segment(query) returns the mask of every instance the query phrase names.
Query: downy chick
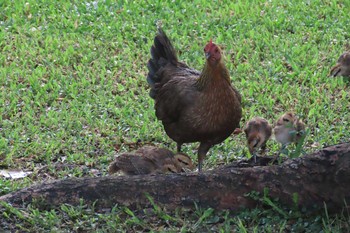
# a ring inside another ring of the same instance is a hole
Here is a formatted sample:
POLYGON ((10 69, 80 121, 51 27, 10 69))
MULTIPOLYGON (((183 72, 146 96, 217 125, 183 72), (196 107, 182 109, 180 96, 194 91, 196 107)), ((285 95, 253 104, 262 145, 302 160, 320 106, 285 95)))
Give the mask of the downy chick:
POLYGON ((338 76, 342 76, 348 78, 349 81, 350 79, 350 52, 344 52, 339 58, 336 65, 331 68, 330 75, 332 75, 334 77, 338 76))
POLYGON ((120 172, 126 175, 138 175, 166 173, 177 173, 181 171, 180 169, 176 167, 175 163, 171 159, 165 160, 163 164, 158 165, 152 160, 146 157, 142 157, 142 156, 130 153, 125 153, 115 158, 115 160, 110 164, 109 169, 109 174, 120 172))
POLYGON ((149 174, 158 173, 178 173, 187 169, 193 170, 193 164, 191 158, 187 155, 182 153, 176 154, 167 149, 163 148, 159 148, 152 146, 144 146, 135 151, 131 153, 124 153, 114 159, 116 160, 112 162, 109 168, 109 174, 115 173, 119 171, 127 175, 149 174))
POLYGON ((297 143, 302 137, 305 132, 305 125, 302 121, 298 119, 294 113, 288 112, 284 114, 283 114, 277 121, 275 126, 273 130, 276 141, 277 141, 282 144, 280 152, 289 144, 292 143, 297 143))
POLYGON ((261 148, 264 152, 266 148, 266 143, 270 137, 272 133, 272 128, 268 121, 265 119, 260 117, 256 117, 247 122, 247 123, 244 129, 244 130, 247 140, 249 151, 252 156, 254 156, 254 161, 256 164, 256 154, 258 149, 261 148))
POLYGON ((194 165, 190 157, 186 154, 179 152, 174 155, 175 165, 181 169, 181 173, 183 171, 188 171, 186 170, 192 171, 194 169, 194 165))
POLYGON ((143 146, 134 152, 134 153, 148 158, 155 161, 159 167, 163 164, 165 160, 170 158, 175 160, 174 164, 182 169, 194 170, 194 166, 192 161, 190 157, 186 154, 182 153, 178 153, 174 154, 173 152, 169 150, 164 148, 160 148, 153 146, 143 146))

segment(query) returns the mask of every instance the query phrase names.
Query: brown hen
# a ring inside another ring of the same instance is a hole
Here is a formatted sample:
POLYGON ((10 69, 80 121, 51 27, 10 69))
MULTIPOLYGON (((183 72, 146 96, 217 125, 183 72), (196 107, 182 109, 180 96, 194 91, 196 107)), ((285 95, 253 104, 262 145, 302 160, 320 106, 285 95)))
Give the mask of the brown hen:
POLYGON ((202 166, 202 162, 210 148, 214 145, 223 142, 238 127, 242 114, 241 101, 241 97, 238 91, 231 85, 229 73, 223 61, 220 48, 211 41, 205 46, 204 51, 206 59, 206 63, 201 73, 178 60, 175 50, 170 41, 161 28, 158 33, 154 40, 154 44, 151 49, 151 58, 148 62, 147 66, 149 71, 147 80, 151 88, 150 92, 150 96, 155 99, 155 107, 157 119, 161 120, 167 135, 177 143, 177 151, 180 152, 183 143, 200 142, 198 153, 198 170, 201 171, 202 166))

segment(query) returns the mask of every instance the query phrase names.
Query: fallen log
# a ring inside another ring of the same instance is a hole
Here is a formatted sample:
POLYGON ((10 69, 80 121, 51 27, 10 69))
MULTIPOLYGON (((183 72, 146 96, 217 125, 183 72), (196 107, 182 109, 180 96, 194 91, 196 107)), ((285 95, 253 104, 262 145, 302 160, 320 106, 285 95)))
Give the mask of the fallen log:
POLYGON ((79 178, 72 178, 45 183, 29 187, 0 197, 0 201, 4 201, 16 206, 22 206, 29 203, 38 203, 45 206, 57 206, 64 203, 78 205, 81 198, 87 203, 95 202, 98 207, 108 208, 117 204, 134 207, 145 207, 151 205, 145 193, 149 194, 157 204, 170 208, 183 207, 192 207, 196 201, 198 206, 222 209, 238 210, 242 208, 254 208, 258 202, 246 195, 252 191, 263 192, 267 187, 270 198, 278 198, 281 203, 290 207, 294 206, 293 196, 298 195, 298 205, 306 208, 323 207, 325 203, 330 211, 342 209, 350 200, 350 143, 344 143, 325 148, 312 154, 293 159, 288 159, 278 165, 268 165, 272 158, 260 157, 255 165, 253 161, 240 161, 232 164, 199 174, 195 172, 183 174, 135 176, 115 176, 79 178))

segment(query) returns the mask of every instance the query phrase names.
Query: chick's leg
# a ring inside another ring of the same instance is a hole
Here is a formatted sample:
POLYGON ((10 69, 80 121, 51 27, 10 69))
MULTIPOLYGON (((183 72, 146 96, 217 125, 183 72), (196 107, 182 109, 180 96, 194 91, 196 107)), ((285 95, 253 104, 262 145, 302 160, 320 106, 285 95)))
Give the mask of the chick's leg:
POLYGON ((287 142, 286 144, 282 144, 281 148, 278 154, 279 157, 280 155, 286 148, 288 144, 287 142))
MULTIPOLYGON (((264 143, 261 147, 261 154, 265 154, 266 148, 266 143, 264 143)), ((253 155, 254 157, 254 161, 256 165, 257 151, 258 150, 255 150, 253 155)))
POLYGON ((264 143, 261 147, 261 153, 264 154, 266 150, 266 146, 267 148, 266 143, 264 143))
POLYGON ((177 143, 177 152, 180 153, 181 151, 182 143, 177 143))
POLYGON ((209 150, 211 146, 211 145, 205 143, 201 143, 198 150, 198 172, 201 172, 202 168, 202 162, 205 158, 207 153, 209 150))
POLYGON ((254 164, 256 164, 256 156, 257 158, 256 152, 253 153, 254 159, 254 164))
POLYGON ((274 158, 271 163, 273 164, 278 158, 279 160, 280 155, 285 149, 287 145, 288 144, 282 144, 280 149, 277 154, 274 158))
POLYGON ((254 163, 256 163, 256 155, 257 157, 256 152, 257 154, 256 149, 249 147, 249 151, 252 157, 253 155, 254 159, 254 163))

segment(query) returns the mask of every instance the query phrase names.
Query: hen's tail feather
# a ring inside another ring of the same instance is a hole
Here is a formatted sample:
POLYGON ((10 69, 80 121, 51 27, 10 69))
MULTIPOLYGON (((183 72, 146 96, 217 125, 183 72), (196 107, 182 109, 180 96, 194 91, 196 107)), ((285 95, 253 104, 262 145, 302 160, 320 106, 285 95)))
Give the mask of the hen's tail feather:
POLYGON ((157 72, 168 63, 177 64, 178 60, 175 49, 163 30, 159 27, 158 33, 154 39, 154 43, 151 49, 151 58, 147 64, 148 71, 147 81, 151 87, 150 95, 154 99, 155 92, 154 88, 156 83, 161 81, 161 77, 157 76, 157 72))
POLYGON ((154 55, 159 55, 159 58, 162 58, 170 62, 177 62, 178 60, 175 49, 174 48, 171 42, 165 33, 160 27, 158 30, 158 34, 155 38, 154 42, 154 46, 155 50, 153 51, 154 55))

